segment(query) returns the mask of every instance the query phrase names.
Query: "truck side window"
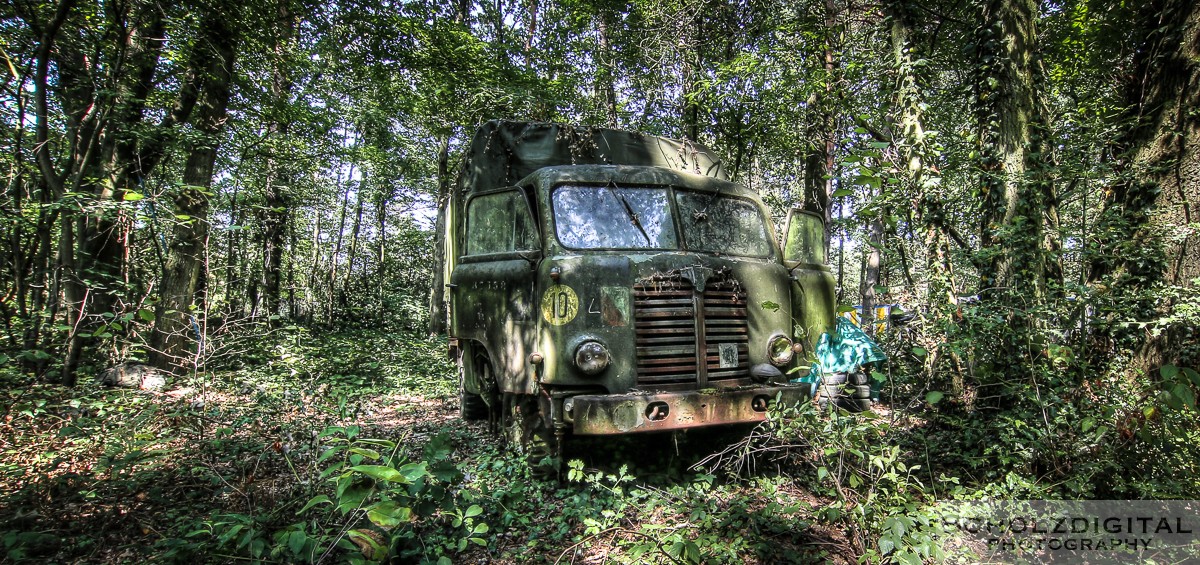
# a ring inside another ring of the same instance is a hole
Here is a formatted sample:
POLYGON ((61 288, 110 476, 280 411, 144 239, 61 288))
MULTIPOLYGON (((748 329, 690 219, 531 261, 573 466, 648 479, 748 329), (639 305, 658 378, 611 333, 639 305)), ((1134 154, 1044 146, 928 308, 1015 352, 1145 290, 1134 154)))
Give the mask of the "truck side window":
POLYGON ((480 255, 533 250, 539 247, 535 226, 526 202, 522 194, 516 190, 478 196, 470 201, 467 214, 467 240, 466 251, 467 255, 480 255))
POLYGON ((784 260, 812 264, 825 264, 824 231, 824 220, 815 215, 795 209, 789 215, 784 251, 784 260))

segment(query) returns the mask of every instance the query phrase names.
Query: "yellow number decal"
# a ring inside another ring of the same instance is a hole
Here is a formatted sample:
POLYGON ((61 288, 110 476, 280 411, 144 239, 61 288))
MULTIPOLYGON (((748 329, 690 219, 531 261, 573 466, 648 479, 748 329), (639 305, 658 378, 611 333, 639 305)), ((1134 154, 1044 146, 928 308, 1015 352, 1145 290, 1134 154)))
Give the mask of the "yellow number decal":
POLYGON ((579 307, 579 300, 574 290, 565 285, 553 285, 546 290, 541 301, 541 307, 544 319, 552 325, 560 326, 572 321, 577 314, 579 307))

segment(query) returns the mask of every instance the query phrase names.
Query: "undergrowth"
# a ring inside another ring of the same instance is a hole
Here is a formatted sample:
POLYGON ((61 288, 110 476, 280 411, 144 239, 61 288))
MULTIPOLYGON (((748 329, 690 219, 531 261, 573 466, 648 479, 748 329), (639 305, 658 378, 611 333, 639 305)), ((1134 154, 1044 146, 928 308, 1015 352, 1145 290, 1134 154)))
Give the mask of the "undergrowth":
POLYGON ((0 460, 0 546, 4 562, 322 563, 593 562, 653 563, 970 562, 970 552, 939 528, 939 501, 991 498, 1197 497, 1195 446, 1200 442, 1183 387, 1193 387, 1193 371, 1169 368, 1147 381, 1093 379, 1062 394, 1050 361, 1032 393, 1005 410, 967 411, 954 396, 939 397, 899 363, 874 375, 890 399, 878 412, 854 415, 819 410, 815 405, 776 406, 765 425, 738 433, 591 439, 571 438, 561 478, 538 477, 479 424, 459 421, 456 385, 444 342, 408 333, 321 333, 290 327, 247 344, 257 352, 173 383, 165 394, 87 386, 68 390, 3 371, 0 460))

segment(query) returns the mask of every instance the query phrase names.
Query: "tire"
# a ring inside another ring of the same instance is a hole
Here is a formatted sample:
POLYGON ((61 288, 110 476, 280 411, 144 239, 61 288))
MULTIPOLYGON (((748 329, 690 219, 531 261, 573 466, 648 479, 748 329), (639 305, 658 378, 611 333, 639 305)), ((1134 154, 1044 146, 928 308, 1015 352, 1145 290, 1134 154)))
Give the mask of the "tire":
POLYGON ((818 390, 819 393, 822 399, 838 399, 846 396, 844 385, 821 385, 818 390))
POLYGON ((822 384, 826 386, 837 385, 842 385, 846 383, 848 379, 848 373, 826 373, 822 375, 822 384))
POLYGON ((460 371, 460 417, 464 420, 469 421, 490 420, 492 413, 491 406, 496 405, 495 381, 490 360, 487 356, 486 352, 476 351, 474 347, 468 347, 463 350, 459 365, 460 371), (481 394, 477 394, 467 391, 464 386, 469 378, 473 379, 477 378, 492 389, 481 394))
POLYGON ((843 398, 839 405, 840 406, 850 412, 855 413, 870 411, 873 403, 869 398, 843 398))
POLYGON ((858 399, 871 399, 871 385, 867 384, 865 385, 854 385, 854 391, 851 398, 858 399))
POLYGON ((850 374, 850 383, 856 385, 871 385, 871 375, 867 371, 860 370, 850 374))
POLYGON ((464 391, 460 391, 460 416, 463 420, 470 421, 477 421, 489 419, 489 408, 482 396, 464 391))

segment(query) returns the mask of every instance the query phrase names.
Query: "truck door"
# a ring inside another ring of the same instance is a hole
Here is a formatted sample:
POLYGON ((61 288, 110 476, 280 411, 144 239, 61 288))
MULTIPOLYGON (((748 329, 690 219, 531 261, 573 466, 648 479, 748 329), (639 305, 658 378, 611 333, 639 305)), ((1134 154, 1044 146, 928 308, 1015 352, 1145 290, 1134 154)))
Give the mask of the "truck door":
POLYGON ((802 329, 795 337, 796 342, 805 344, 811 354, 820 335, 834 328, 836 306, 835 281, 826 262, 824 239, 824 220, 819 214, 794 207, 788 214, 784 250, 784 263, 792 275, 792 308, 793 316, 802 329))
POLYGON ((471 343, 474 349, 481 345, 487 356, 502 392, 523 391, 526 387, 525 357, 533 350, 537 321, 533 286, 537 263, 541 256, 541 243, 528 200, 521 189, 507 188, 470 197, 466 204, 464 252, 451 274, 451 330, 455 337, 471 343))

